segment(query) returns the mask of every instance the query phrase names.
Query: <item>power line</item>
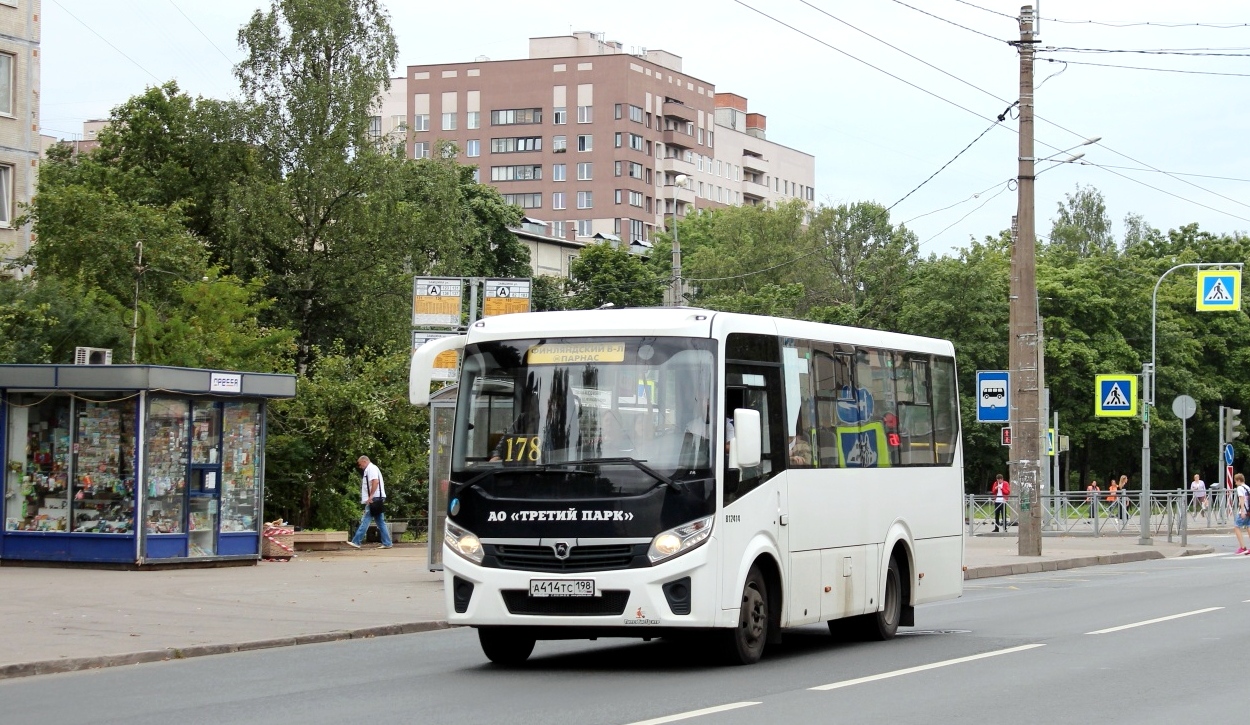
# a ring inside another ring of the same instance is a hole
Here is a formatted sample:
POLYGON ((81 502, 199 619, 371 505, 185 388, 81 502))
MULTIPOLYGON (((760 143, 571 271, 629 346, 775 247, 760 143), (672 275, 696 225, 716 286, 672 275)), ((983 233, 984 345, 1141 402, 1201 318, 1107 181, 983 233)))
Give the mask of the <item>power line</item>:
MULTIPOLYGON (((1104 168, 1155 173, 1160 173, 1177 176, 1187 176, 1199 178, 1207 178, 1211 179, 1250 183, 1250 178, 1229 177, 1223 176, 1200 174, 1181 172, 1171 172, 1153 168, 1147 168, 1098 164, 1104 168)), ((1094 165, 1082 160, 1068 162, 1080 165, 1094 165)))
MULTIPOLYGON (((1099 164, 1088 161, 1085 165, 1094 166, 1117 176, 1176 198, 1202 207, 1243 221, 1250 222, 1250 218, 1243 217, 1193 200, 1179 195, 1118 172, 1109 167, 1105 167, 1099 164)), ((1242 204, 1233 200, 1236 203, 1242 204)), ((1168 172, 1161 172, 1166 174, 1168 172)), ((1201 189, 1203 187, 1196 187, 1201 189)))
MULTIPOLYGON (((1204 23, 1200 22, 1188 23, 1160 23, 1147 21, 1131 22, 1115 22, 1088 20, 1070 20, 1055 18, 1046 18, 1038 17, 1039 20, 1064 24, 1087 24, 1121 28, 1126 27, 1148 26, 1166 28, 1193 27, 1201 27, 1219 29, 1227 29, 1245 27, 1250 27, 1250 23, 1204 23)), ((975 4, 966 0, 955 0, 955 2, 992 14, 1016 20, 1016 17, 975 4)))
POLYGON ((990 118, 951 100, 859 58, 833 45, 748 4, 742 0, 733 0, 737 3, 777 23, 857 62, 865 65, 928 95, 989 122, 990 118))
POLYGON ((1078 61, 1047 58, 1040 56, 1036 59, 1052 63, 1056 62, 1090 66, 1147 71, 1202 75, 1234 77, 1250 77, 1250 74, 1175 69, 1131 66, 1078 61))
POLYGON ((233 66, 234 61, 222 51, 208 35, 172 0, 169 0, 170 4, 210 43, 225 60, 233 66))
POLYGON ((988 34, 960 24, 946 18, 942 17, 905 3, 900 0, 892 0, 893 2, 938 20, 1001 43, 1007 43, 1007 41, 988 34))
POLYGON ((991 190, 1004 183, 1009 184, 1016 183, 1014 178, 1002 182, 998 182, 978 192, 974 193, 962 200, 941 208, 917 215, 899 223, 902 226, 921 218, 945 211, 978 198, 983 194, 991 190))
POLYGON ((1038 49, 1040 52, 1055 52, 1101 54, 1134 54, 1157 55, 1173 55, 1193 57, 1250 57, 1250 53, 1241 52, 1235 53, 1222 51, 1243 50, 1250 50, 1246 48, 1238 48, 1216 49, 1209 48, 1201 49, 1115 49, 1085 48, 1062 46, 1045 46, 1038 49))
POLYGON ((960 223, 982 208, 995 198, 1007 191, 1010 185, 1009 183, 1004 183, 1002 188, 997 192, 987 198, 979 205, 960 218, 929 238, 917 245, 918 248, 932 241, 943 234, 951 228, 960 223))
POLYGON ((71 12, 57 0, 51 1, 58 6, 71 17, 110 47, 136 66, 154 79, 158 85, 162 83, 161 79, 149 71, 132 58, 110 42, 102 35, 71 12))
POLYGON ((961 156, 990 131, 999 124, 997 122, 993 123, 984 130, 953 157, 918 185, 902 197, 886 208, 887 212, 905 200, 929 182, 961 156))

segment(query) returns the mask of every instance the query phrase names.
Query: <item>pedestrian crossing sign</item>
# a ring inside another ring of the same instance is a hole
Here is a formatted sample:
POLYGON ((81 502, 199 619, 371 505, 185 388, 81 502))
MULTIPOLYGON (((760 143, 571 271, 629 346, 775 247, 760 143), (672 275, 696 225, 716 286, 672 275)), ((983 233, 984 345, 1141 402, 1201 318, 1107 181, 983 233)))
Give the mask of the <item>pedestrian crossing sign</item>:
POLYGON ((1134 375, 1114 374, 1114 375, 1096 375, 1095 394, 1095 416, 1100 417, 1135 417, 1138 413, 1137 401, 1138 395, 1138 377, 1134 375))
POLYGON ((1241 274, 1240 269, 1219 269, 1215 270, 1198 270, 1196 310, 1201 311, 1226 310, 1239 310, 1241 306, 1240 298, 1241 274))

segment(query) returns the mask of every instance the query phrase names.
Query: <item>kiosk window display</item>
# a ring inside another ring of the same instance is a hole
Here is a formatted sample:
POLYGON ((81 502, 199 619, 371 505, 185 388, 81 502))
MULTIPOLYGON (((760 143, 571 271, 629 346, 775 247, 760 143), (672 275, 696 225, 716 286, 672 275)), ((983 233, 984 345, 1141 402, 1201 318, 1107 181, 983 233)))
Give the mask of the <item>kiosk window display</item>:
POLYGON ((0 366, 5 474, 2 503, 3 533, 0 537, 0 559, 20 559, 143 563, 258 558, 263 507, 265 400, 294 396, 294 376, 132 366, 0 366), (142 386, 101 389, 106 382, 148 383, 142 386))

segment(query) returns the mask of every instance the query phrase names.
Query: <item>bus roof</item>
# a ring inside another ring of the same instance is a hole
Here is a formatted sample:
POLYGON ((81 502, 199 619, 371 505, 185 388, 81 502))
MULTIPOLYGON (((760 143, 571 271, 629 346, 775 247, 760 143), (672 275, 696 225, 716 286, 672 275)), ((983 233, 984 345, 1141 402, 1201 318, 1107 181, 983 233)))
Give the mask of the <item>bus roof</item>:
POLYGON ((819 340, 954 356, 953 345, 949 341, 884 331, 824 324, 799 320, 722 312, 690 307, 656 307, 521 313, 489 317, 474 323, 468 331, 468 342, 530 338, 622 336, 709 337, 713 335, 714 323, 727 325, 734 331, 749 331, 802 339, 819 340))

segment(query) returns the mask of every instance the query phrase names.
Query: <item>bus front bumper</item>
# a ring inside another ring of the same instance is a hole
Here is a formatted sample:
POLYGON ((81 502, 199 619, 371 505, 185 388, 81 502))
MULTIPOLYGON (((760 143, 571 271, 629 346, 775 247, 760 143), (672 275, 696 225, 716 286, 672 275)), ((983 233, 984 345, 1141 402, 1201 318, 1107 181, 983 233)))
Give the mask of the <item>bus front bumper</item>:
POLYGON ((649 636, 648 631, 678 628, 705 628, 713 626, 720 612, 716 600, 719 584, 713 563, 717 552, 717 540, 713 537, 697 548, 651 567, 576 573, 548 573, 483 567, 467 560, 444 545, 445 600, 448 624, 464 626, 519 626, 539 628, 595 630, 618 636, 649 636), (594 580, 595 597, 530 597, 531 580, 558 581, 594 580), (472 585, 471 594, 465 584, 472 585), (683 587, 686 593, 683 607, 683 587))

